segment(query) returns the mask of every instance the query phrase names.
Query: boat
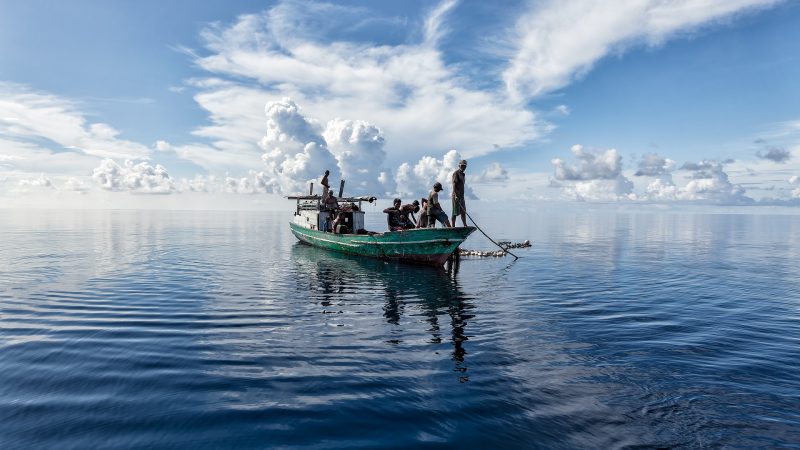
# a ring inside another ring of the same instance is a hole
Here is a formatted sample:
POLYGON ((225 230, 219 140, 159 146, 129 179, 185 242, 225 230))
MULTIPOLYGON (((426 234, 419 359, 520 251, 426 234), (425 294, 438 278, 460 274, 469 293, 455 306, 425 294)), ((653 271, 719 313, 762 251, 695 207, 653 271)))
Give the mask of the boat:
POLYGON ((368 196, 356 197, 338 198, 338 209, 329 209, 321 196, 311 194, 303 196, 288 196, 289 200, 296 200, 297 207, 290 225, 291 230, 300 242, 318 247, 352 255, 436 266, 442 266, 453 254, 461 243, 474 231, 476 227, 428 228, 418 228, 400 231, 373 232, 364 229, 364 212, 362 208, 362 202, 373 203, 377 198, 368 196), (337 233, 331 229, 333 220, 340 212, 344 213, 344 222, 346 231, 337 233))

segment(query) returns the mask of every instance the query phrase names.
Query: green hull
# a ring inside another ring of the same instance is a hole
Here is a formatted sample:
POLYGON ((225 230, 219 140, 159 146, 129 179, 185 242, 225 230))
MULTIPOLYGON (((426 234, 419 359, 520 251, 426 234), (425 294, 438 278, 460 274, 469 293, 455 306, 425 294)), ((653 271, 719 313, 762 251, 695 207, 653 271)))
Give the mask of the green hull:
POLYGON ((430 228, 424 228, 401 231, 359 235, 355 234, 339 235, 332 233, 308 229, 290 222, 291 231, 300 241, 314 246, 350 254, 384 259, 397 260, 430 265, 441 266, 453 253, 462 242, 474 231, 476 227, 430 228))

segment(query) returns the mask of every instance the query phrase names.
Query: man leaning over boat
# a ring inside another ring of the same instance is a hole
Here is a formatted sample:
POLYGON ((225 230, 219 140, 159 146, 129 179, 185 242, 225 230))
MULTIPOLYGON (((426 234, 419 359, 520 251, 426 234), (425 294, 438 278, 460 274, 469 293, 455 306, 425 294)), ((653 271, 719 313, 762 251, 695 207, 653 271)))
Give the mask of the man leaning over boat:
POLYGON ((384 209, 383 211, 387 216, 387 223, 390 231, 401 231, 416 228, 414 221, 408 216, 420 210, 419 204, 416 200, 411 204, 402 205, 402 200, 399 198, 395 198, 392 207, 384 209))

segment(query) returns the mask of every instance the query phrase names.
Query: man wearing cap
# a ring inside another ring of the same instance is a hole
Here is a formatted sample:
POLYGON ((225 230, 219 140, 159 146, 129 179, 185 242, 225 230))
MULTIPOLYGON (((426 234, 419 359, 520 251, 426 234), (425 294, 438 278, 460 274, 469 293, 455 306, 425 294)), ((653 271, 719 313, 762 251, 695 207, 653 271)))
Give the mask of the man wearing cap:
POLYGON ((445 226, 447 227, 451 227, 450 221, 448 219, 439 202, 438 193, 443 189, 441 183, 437 182, 433 185, 433 190, 429 192, 428 201, 428 223, 429 227, 435 227, 435 223, 437 220, 445 226))
POLYGON ((420 211, 420 206, 418 200, 414 200, 411 204, 404 204, 400 209, 401 220, 405 223, 403 225, 405 229, 411 229, 416 228, 416 219, 413 214, 420 211))
POLYGON ((451 194, 452 202, 452 212, 451 221, 453 226, 455 226, 456 220, 456 216, 460 215, 463 226, 467 227, 466 218, 465 198, 464 194, 465 190, 465 172, 467 165, 466 159, 459 162, 459 168, 453 172, 451 176, 452 188, 451 194))

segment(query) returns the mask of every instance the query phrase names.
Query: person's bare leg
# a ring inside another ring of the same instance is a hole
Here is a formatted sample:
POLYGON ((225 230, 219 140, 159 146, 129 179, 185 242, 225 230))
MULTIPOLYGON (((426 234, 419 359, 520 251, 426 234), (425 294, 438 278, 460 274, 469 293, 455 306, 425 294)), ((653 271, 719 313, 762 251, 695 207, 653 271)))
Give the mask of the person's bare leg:
POLYGON ((456 217, 458 217, 454 215, 452 216, 451 216, 450 220, 452 224, 455 224, 456 222, 456 217))
MULTIPOLYGON (((466 218, 466 214, 467 213, 463 212, 461 214, 461 219, 464 227, 468 226, 467 225, 466 218)), ((455 225, 455 218, 453 218, 453 222, 455 225)))

